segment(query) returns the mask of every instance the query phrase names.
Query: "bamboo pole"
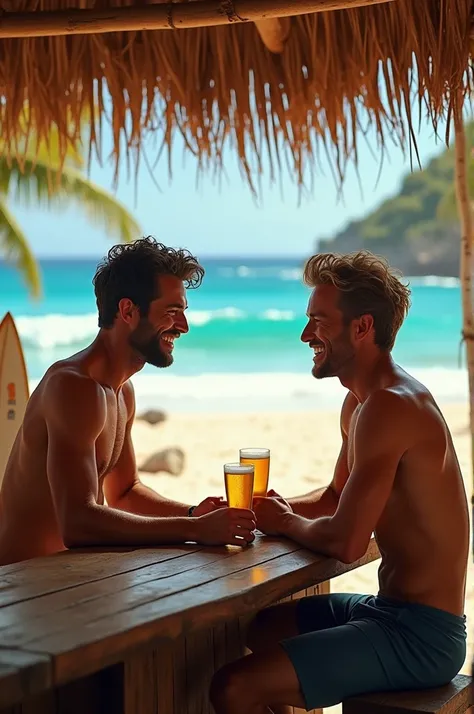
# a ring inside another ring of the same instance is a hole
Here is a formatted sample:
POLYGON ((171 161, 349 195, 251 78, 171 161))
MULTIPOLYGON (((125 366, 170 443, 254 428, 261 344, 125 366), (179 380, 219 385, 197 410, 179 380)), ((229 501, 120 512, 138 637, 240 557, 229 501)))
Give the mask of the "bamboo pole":
POLYGON ((282 53, 284 49, 290 33, 291 25, 291 20, 288 16, 284 18, 274 18, 263 20, 255 21, 255 25, 262 41, 270 52, 277 54, 282 53))
POLYGON ((318 12, 346 9, 383 4, 395 0, 196 0, 192 2, 170 2, 141 6, 129 6, 94 9, 69 9, 54 11, 40 11, 13 13, 0 11, 0 38, 17 38, 101 33, 136 30, 181 29, 225 25, 244 22, 251 22, 318 12))
MULTIPOLYGON (((455 180, 457 201, 461 227, 460 277, 461 281, 463 322, 462 338, 466 345, 469 393, 469 411, 471 442, 471 453, 474 488, 474 328, 472 283, 473 263, 473 213, 469 193, 467 173, 467 156, 466 139, 462 115, 463 100, 460 100, 454 119, 455 135, 455 180)), ((474 499, 472 503, 474 508, 474 499)))

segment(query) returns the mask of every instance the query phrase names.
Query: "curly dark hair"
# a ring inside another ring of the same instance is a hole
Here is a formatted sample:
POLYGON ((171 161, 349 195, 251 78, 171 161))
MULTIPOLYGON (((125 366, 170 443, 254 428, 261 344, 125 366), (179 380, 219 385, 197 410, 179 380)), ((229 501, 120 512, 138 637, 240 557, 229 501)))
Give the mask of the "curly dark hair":
POLYGON ((375 343, 380 349, 392 350, 398 332, 410 307, 410 288, 401 282, 399 274, 389 266, 386 260, 367 251, 362 250, 354 253, 343 255, 331 253, 316 254, 309 259, 305 265, 303 279, 306 286, 313 287, 319 284, 329 284, 334 286, 341 292, 340 307, 346 324, 364 314, 370 314, 374 321, 375 343))
POLYGON ((130 243, 114 245, 109 251, 106 257, 98 266, 93 282, 99 316, 98 320, 99 328, 112 328, 121 298, 128 298, 138 307, 142 316, 147 317, 150 303, 158 297, 156 277, 160 275, 173 275, 184 281, 186 288, 197 288, 201 284, 205 270, 188 250, 168 247, 158 242, 151 235, 130 243))

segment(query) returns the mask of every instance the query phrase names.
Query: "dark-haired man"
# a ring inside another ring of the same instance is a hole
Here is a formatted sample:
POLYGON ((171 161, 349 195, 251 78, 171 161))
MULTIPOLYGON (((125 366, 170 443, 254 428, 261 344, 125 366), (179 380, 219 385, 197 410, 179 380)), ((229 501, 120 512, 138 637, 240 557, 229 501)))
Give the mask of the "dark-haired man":
POLYGON ((363 556, 374 531, 381 555, 378 596, 337 593, 306 598, 264 610, 252 623, 247 641, 252 654, 222 669, 213 680, 211 696, 216 714, 283 714, 290 705, 310 710, 336 705, 348 697, 367 692, 435 687, 449 682, 463 666, 466 650, 464 603, 468 549, 468 512, 463 482, 449 430, 435 401, 426 388, 394 363, 390 353, 409 306, 409 290, 383 260, 365 251, 350 255, 318 254, 307 262, 303 280, 312 289, 302 341, 312 349, 314 378, 335 377, 349 390, 341 412, 342 447, 330 485, 300 498, 285 500, 273 492, 255 504, 258 528, 267 534, 288 536, 308 548, 350 564, 363 556))
POLYGON ((188 331, 186 287, 198 287, 205 271, 188 251, 170 249, 148 237, 132 244, 114 246, 98 269, 94 279, 100 329, 94 342, 82 351, 51 366, 32 395, 8 462, 0 493, 0 565, 56 552, 66 548, 86 546, 143 546, 194 541, 204 544, 239 544, 252 542, 255 525, 253 513, 247 510, 223 508, 219 498, 208 498, 196 507, 168 500, 142 484, 138 477, 131 437, 131 429, 135 412, 135 400, 130 378, 147 363, 165 368, 173 362, 173 342, 188 331))

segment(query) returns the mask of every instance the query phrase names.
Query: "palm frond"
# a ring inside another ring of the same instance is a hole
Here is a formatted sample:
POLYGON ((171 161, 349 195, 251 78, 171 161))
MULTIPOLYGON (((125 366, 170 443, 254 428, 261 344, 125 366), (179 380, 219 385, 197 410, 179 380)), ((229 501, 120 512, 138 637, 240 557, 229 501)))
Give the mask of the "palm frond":
POLYGON ((91 113, 85 111, 79 126, 69 122, 68 129, 52 124, 47 135, 38 136, 36 132, 30 129, 28 125, 35 124, 26 104, 18 121, 23 135, 17 140, 6 141, 4 137, 0 137, 0 155, 8 160, 9 165, 15 158, 23 168, 26 159, 33 162, 40 161, 58 169, 63 165, 83 168, 84 164, 83 138, 84 128, 88 126, 88 119, 91 113))
MULTIPOLYGON (((91 181, 75 168, 65 167, 62 170, 39 157, 35 160, 25 159, 21 165, 13 158, 9 163, 8 170, 10 174, 8 189, 9 196, 25 206, 33 205, 61 211, 75 205, 95 225, 104 229, 107 235, 117 242, 129 242, 139 237, 140 227, 131 213, 109 192, 91 181)), ((1 179, 8 172, 2 165, 6 158, 0 157, 0 190, 2 190, 4 183, 1 179)))
POLYGON ((38 300, 41 296, 41 279, 39 266, 32 252, 25 235, 9 210, 6 202, 0 198, 0 256, 8 262, 14 263, 21 273, 28 287, 31 296, 38 300))

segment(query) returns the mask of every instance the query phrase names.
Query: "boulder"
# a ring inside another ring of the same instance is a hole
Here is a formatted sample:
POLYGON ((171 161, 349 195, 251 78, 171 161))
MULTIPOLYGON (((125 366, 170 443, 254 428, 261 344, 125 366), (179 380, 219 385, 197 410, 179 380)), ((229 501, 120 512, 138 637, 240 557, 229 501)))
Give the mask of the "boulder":
POLYGON ((151 473, 163 472, 178 476, 182 473, 185 462, 185 454, 180 448, 172 447, 156 452, 147 457, 139 467, 139 471, 151 473))
POLYGON ((157 410, 151 409, 144 412, 136 417, 138 419, 146 422, 151 425, 155 425, 161 423, 165 421, 167 417, 164 411, 157 410))

